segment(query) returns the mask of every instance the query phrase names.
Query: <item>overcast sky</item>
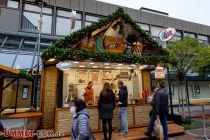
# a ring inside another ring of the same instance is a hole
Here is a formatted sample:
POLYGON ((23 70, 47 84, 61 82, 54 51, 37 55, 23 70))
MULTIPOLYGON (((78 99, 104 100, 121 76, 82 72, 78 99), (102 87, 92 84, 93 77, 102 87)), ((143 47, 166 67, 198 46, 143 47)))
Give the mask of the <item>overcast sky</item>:
POLYGON ((169 16, 172 17, 189 21, 206 25, 210 26, 210 0, 97 0, 100 1, 110 3, 117 5, 123 6, 135 9, 140 9, 140 7, 144 7, 152 9, 157 10, 164 12, 169 13, 169 16))

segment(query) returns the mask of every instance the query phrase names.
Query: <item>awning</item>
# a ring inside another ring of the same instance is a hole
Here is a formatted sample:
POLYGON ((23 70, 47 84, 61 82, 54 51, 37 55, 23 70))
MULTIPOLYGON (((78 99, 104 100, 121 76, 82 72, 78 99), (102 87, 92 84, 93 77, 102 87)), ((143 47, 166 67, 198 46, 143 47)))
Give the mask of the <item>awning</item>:
POLYGON ((20 74, 20 70, 11 68, 4 65, 1 65, 0 63, 0 78, 1 78, 7 73, 18 74, 16 75, 20 74))

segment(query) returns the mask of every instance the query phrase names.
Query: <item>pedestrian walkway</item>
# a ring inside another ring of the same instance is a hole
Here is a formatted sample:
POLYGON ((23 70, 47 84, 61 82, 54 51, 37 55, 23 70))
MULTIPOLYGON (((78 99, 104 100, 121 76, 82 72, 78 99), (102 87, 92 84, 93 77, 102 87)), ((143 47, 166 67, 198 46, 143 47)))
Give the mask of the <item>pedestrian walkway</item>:
MULTIPOLYGON (((145 133, 147 129, 147 127, 140 127, 142 128, 137 128, 129 129, 129 135, 127 137, 119 136, 119 133, 115 132, 113 132, 112 139, 113 140, 144 140, 148 137, 145 134, 145 133)), ((184 133, 184 129, 183 127, 176 124, 169 124, 168 129, 169 127, 169 135, 183 135, 184 133)), ((103 140, 103 134, 101 133, 94 133, 94 134, 96 138, 96 140, 103 140)), ((68 140, 71 138, 69 137, 65 137, 63 138, 54 138, 50 140, 68 140)))
MULTIPOLYGON (((189 130, 185 131, 185 134, 183 135, 171 137, 170 138, 169 140, 204 140, 202 138, 203 134, 203 130, 204 129, 201 128, 197 129, 189 130)), ((210 139, 210 127, 206 129, 206 133, 209 139, 210 139)))

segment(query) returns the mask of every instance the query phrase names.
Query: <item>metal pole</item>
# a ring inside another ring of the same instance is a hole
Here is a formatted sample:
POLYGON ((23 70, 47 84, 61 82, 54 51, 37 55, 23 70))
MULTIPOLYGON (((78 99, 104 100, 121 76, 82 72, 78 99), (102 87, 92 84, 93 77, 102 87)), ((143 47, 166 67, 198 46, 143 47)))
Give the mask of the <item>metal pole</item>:
POLYGON ((186 79, 186 87, 187 97, 187 101, 189 114, 189 118, 191 119, 190 105, 189 95, 188 86, 188 81, 186 79))
POLYGON ((168 80, 169 92, 170 102, 170 106, 172 118, 173 118, 174 113, 173 112, 173 108, 172 97, 171 86, 170 77, 169 66, 167 66, 168 80))
MULTIPOLYGON (((169 66, 167 66, 168 79, 169 93, 170 101, 170 105, 172 120, 174 115, 173 110, 173 106, 172 97, 171 86, 170 75, 169 66)), ((168 42, 165 43, 168 43, 168 48, 170 44, 169 40, 168 42)))
POLYGON ((18 78, 16 91, 16 95, 15 106, 15 112, 16 114, 17 105, 18 97, 19 85, 19 76, 18 78))
POLYGON ((43 1, 41 1, 37 4, 39 4, 38 7, 39 5, 41 9, 39 23, 39 32, 37 50, 37 68, 36 73, 35 84, 34 89, 35 87, 34 94, 34 105, 33 103, 34 108, 37 108, 38 102, 38 97, 39 81, 39 65, 40 51, 41 35, 42 29, 42 25, 43 9, 43 3, 44 5, 43 1))

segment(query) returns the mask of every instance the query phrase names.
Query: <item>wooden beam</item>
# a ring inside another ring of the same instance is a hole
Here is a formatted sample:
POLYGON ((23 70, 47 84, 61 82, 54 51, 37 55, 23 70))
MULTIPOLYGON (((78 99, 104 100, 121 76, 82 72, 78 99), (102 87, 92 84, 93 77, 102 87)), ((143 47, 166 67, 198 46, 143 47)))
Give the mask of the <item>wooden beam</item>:
POLYGON ((111 27, 123 18, 119 18, 110 23, 105 26, 104 26, 100 28, 99 28, 91 33, 92 36, 94 36, 107 29, 110 27, 111 27))
POLYGON ((93 31, 91 35, 94 36, 107 29, 111 24, 110 22, 108 25, 107 23, 107 25, 97 29, 98 30, 93 31))
POLYGON ((0 78, 1 78, 8 72, 6 71, 2 71, 0 74, 0 78))
POLYGON ((4 85, 3 90, 7 88, 9 86, 18 79, 16 78, 14 79, 5 86, 4 85))
POLYGON ((0 109, 2 106, 2 102, 3 92, 4 78, 3 76, 1 79, 0 77, 0 109))
POLYGON ((15 69, 8 67, 4 65, 1 65, 0 63, 0 70, 2 70, 15 74, 20 74, 20 70, 15 69))

